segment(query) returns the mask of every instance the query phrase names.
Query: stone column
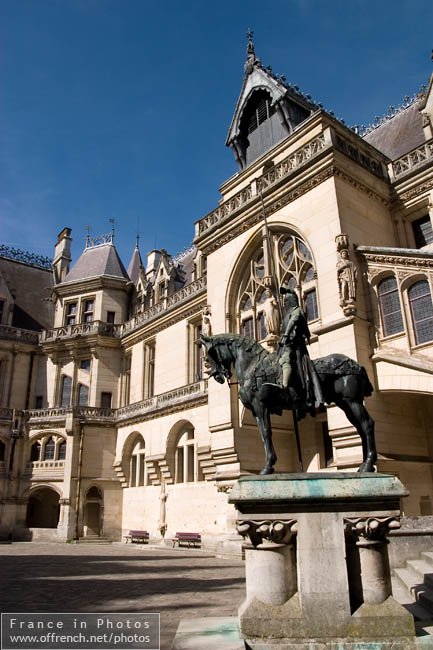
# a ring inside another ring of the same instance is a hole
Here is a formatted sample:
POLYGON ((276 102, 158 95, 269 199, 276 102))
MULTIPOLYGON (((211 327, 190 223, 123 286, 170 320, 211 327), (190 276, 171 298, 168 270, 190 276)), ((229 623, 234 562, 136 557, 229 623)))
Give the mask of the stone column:
MULTIPOLYGON (((389 530, 399 528, 400 524, 397 518, 393 517, 361 517, 363 518, 345 519, 346 534, 349 543, 355 544, 359 552, 359 559, 360 579, 354 587, 354 592, 360 601, 369 604, 376 604, 383 603, 392 593, 390 567, 389 562, 386 536, 389 530)), ((353 551, 348 553, 348 558, 353 558, 348 567, 350 581, 351 568, 357 561, 353 551)))
POLYGON ((275 625, 278 629, 278 619, 285 619, 288 613, 284 606, 297 591, 296 544, 296 520, 292 519, 284 520, 275 519, 258 521, 248 520, 239 521, 236 526, 239 533, 243 536, 249 535, 251 545, 245 549, 246 569, 246 599, 239 609, 240 628, 243 634, 254 636, 263 634, 268 621, 275 621, 275 625))

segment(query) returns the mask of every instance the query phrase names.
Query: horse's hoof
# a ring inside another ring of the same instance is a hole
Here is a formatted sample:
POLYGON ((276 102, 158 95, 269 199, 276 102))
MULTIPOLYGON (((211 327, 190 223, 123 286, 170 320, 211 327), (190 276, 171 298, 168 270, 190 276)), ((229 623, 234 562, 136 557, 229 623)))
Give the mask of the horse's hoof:
POLYGON ((274 468, 271 466, 266 466, 266 465, 260 470, 259 475, 268 475, 274 473, 274 468))
POLYGON ((366 463, 362 463, 358 470, 358 473, 374 473, 376 470, 374 464, 375 463, 364 462, 366 463))

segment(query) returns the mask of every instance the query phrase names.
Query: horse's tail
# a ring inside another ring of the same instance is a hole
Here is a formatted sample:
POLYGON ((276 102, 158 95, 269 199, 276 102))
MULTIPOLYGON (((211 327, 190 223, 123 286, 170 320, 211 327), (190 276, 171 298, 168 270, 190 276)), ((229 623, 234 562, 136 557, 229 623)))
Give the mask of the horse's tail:
POLYGON ((371 395, 373 391, 373 387, 370 381, 367 373, 364 367, 360 365, 361 371, 361 376, 362 384, 363 396, 366 397, 371 396, 371 395))

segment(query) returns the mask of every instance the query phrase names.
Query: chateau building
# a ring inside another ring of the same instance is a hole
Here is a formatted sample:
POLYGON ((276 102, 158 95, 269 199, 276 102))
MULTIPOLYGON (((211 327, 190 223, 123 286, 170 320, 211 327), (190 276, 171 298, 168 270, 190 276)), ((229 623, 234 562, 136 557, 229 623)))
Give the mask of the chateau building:
MULTIPOLYGON (((199 333, 237 332, 256 339, 272 351, 278 341, 278 316, 272 313, 280 284, 295 289, 311 329, 310 357, 315 358, 339 351, 364 364, 375 390, 365 403, 376 424, 377 470, 397 475, 410 491, 403 505, 406 516, 433 515, 433 303, 433 76, 428 87, 367 129, 350 128, 259 62, 250 35, 243 83, 226 142, 231 148, 240 170, 222 185, 219 205, 196 223, 193 245, 177 257, 156 249, 142 257, 137 244, 127 270, 116 251, 114 233, 87 241, 80 258, 71 265, 71 229, 59 233, 52 261, 0 246, 0 533, 2 537, 63 540, 97 536, 119 541, 130 529, 147 530, 154 539, 180 531, 200 531, 204 546, 228 548, 235 543, 234 510, 227 502, 227 492, 237 477, 259 470, 265 460, 255 420, 237 399, 238 387, 206 380, 199 333)), ((300 423, 302 453, 307 471, 349 471, 358 468, 361 457, 360 438, 341 410, 327 404, 314 418, 308 414, 300 423)), ((275 471, 297 471, 297 451, 291 413, 271 418, 278 459, 275 471)))

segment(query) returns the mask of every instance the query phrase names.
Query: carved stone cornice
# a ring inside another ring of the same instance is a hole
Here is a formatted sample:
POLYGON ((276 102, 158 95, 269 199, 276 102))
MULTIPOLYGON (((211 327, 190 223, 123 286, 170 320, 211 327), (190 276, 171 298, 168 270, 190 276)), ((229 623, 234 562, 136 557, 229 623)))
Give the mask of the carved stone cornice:
MULTIPOLYGON (((433 269, 433 253, 426 252, 422 252, 417 249, 410 249, 386 248, 359 246, 355 249, 358 254, 362 255, 368 264, 387 266, 398 266, 409 267, 414 270, 429 269, 433 269)), ((374 266, 371 272, 377 267, 374 266)), ((376 271, 380 272, 381 268, 376 271)))
POLYGON ((274 520, 245 520, 236 522, 236 528, 239 534, 245 537, 247 534, 254 547, 265 546, 264 541, 272 544, 285 545, 292 543, 297 532, 297 521, 293 519, 284 520, 280 519, 274 520))
POLYGON ((402 193, 398 195, 399 199, 404 202, 417 197, 425 193, 430 191, 433 187, 433 178, 425 182, 402 193))

